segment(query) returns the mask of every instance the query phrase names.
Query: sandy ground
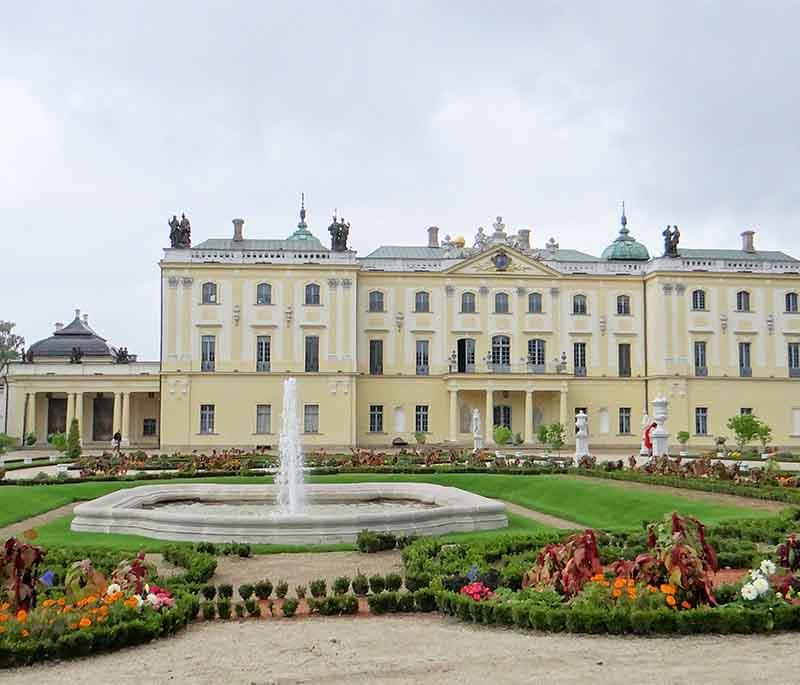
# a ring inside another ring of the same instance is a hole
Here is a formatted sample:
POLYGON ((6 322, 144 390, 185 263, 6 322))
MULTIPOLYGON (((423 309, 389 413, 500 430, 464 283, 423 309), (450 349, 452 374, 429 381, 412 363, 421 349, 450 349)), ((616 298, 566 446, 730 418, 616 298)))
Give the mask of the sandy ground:
POLYGON ((71 503, 48 511, 44 513, 7 526, 0 528, 0 540, 4 540, 9 537, 15 537, 20 535, 26 530, 37 527, 54 520, 66 516, 71 515, 76 503, 71 503))
POLYGON ((790 634, 771 636, 707 636, 680 638, 616 638, 601 636, 548 635, 466 625, 435 615, 361 618, 323 618, 195 624, 179 635, 139 647, 78 660, 0 672, 0 683, 34 683, 41 685, 72 683, 190 683, 194 684, 339 683, 485 683, 725 683, 797 683, 797 635, 790 634))
POLYGON ((505 505, 508 512, 529 518, 550 527, 558 529, 575 529, 582 528, 581 524, 554 516, 526 508, 516 504, 502 500, 505 505))

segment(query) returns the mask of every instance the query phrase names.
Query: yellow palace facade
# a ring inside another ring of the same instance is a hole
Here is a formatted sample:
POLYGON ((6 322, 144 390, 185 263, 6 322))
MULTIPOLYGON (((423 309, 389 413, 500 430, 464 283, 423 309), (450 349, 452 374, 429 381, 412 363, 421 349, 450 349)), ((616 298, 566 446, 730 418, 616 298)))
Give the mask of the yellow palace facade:
POLYGON ((233 236, 190 245, 188 220, 172 223, 171 244, 161 259, 161 360, 145 363, 106 342, 81 315, 29 349, 24 362, 10 363, 6 375, 5 431, 18 439, 33 432, 39 444, 78 417, 85 446, 105 446, 118 429, 126 445, 170 450, 278 446, 283 379, 297 377, 304 445, 312 447, 386 446, 424 432, 427 443, 473 444, 472 410, 478 409, 485 442, 491 445, 493 425, 507 424, 525 445, 534 445, 540 423, 563 422, 570 440, 576 411, 588 413, 592 447, 637 448, 644 409, 656 395, 669 398, 669 432, 690 431, 693 449, 711 446, 731 415, 752 411, 772 425, 774 445, 800 447, 800 261, 782 253, 755 250, 753 231, 745 231, 735 249, 709 250, 680 248, 677 227, 664 232, 664 255, 654 258, 630 235, 624 214, 618 235, 600 257, 561 247, 553 240, 534 248, 529 229, 509 232, 499 216, 490 231, 479 229, 471 247, 430 227, 418 246, 384 246, 361 258, 347 246, 349 225, 334 217, 329 248, 310 232, 303 208, 297 228, 287 239, 246 239, 242 220, 234 220, 233 236))

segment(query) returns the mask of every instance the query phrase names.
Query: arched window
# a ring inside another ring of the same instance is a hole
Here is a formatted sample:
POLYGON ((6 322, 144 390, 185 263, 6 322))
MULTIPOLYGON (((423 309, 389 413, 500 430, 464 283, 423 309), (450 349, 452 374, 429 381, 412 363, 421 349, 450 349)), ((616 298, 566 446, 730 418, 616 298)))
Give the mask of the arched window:
POLYGON ((461 313, 476 313, 476 301, 475 294, 471 292, 464 292, 461 297, 461 313))
POLYGON ((795 292, 788 292, 785 297, 786 313, 798 313, 798 294, 795 292))
POLYGON ((535 292, 531 292, 528 297, 528 313, 542 313, 542 297, 541 293, 535 292))
POLYGON ((268 283, 259 283, 257 289, 256 304, 263 305, 268 305, 272 304, 272 294, 271 285, 268 283))
POLYGON ((500 292, 495 295, 495 313, 509 313, 509 297, 507 293, 500 292))
POLYGON ((369 294, 369 312, 384 312, 384 294, 379 291, 370 291, 369 294))
POLYGON ((528 342, 528 357, 527 359, 529 372, 544 372, 546 360, 545 351, 545 341, 541 339, 530 339, 528 342))
POLYGON ((207 282, 202 285, 202 304, 218 304, 217 295, 217 285, 211 282, 207 282))
POLYGON ((737 311, 742 312, 750 312, 750 296, 749 292, 745 291, 740 291, 736 293, 737 311))
POLYGON ((692 309, 698 311, 702 311, 706 310, 706 295, 704 290, 699 289, 692 292, 692 309))
POLYGON ((510 371, 510 337, 503 335, 497 335, 492 338, 491 357, 491 370, 495 372, 510 371))
POLYGON ((312 283, 305 286, 305 305, 320 305, 320 287, 317 283, 312 283))
POLYGON ((583 315, 587 314, 587 299, 585 295, 580 294, 573 297, 573 314, 583 315))
POLYGON ((617 315, 631 315, 630 301, 630 297, 627 295, 619 295, 617 298, 617 315))
POLYGON ((430 297, 428 292, 424 291, 419 291, 415 293, 415 307, 413 311, 421 313, 426 313, 430 312, 430 297))

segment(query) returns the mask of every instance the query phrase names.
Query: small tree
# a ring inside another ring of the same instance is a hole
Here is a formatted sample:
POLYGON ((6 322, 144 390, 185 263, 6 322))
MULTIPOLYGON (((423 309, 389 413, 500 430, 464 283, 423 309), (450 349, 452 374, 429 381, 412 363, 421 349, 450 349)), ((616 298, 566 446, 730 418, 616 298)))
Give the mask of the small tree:
POLYGON ((547 424, 540 424, 537 430, 537 440, 543 445, 547 445, 549 441, 549 428, 547 424))
POLYGON ((676 437, 678 441, 681 445, 684 451, 688 444, 690 438, 690 434, 687 430, 678 432, 676 437))
POLYGON ((425 444, 426 440, 426 435, 423 431, 418 431, 414 433, 414 435, 415 439, 418 444, 425 444))
POLYGON ((73 418, 71 422, 67 439, 67 445, 66 456, 73 460, 78 459, 81 455, 80 432, 78 418, 73 418))
POLYGON ((513 434, 510 428, 506 426, 502 425, 494 426, 493 436, 495 443, 499 445, 504 445, 508 443, 512 438, 513 434))
POLYGON ((760 422, 758 430, 757 437, 762 446, 762 451, 766 452, 767 447, 772 437, 772 431, 771 427, 764 422, 760 422))
POLYGON ((548 426, 548 442, 551 448, 559 452, 564 445, 566 432, 564 425, 560 423, 553 423, 548 426))
POLYGON ((736 442, 740 452, 744 451, 747 445, 759 436, 759 428, 761 424, 757 417, 751 414, 739 414, 728 419, 727 427, 734 432, 736 442))

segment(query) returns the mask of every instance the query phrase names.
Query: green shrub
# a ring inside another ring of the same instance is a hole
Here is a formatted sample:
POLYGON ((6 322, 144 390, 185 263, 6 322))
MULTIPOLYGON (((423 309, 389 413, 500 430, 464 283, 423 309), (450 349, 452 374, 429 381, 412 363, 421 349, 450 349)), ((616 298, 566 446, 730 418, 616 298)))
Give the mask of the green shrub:
POLYGON ((48 436, 47 441, 50 444, 61 453, 66 452, 67 448, 67 437, 66 433, 61 432, 57 433, 54 433, 48 436))
POLYGON ((25 441, 25 445, 28 446, 32 446, 36 443, 37 439, 35 434, 33 432, 26 434, 25 441))
POLYGON ((341 614, 341 606, 340 597, 333 595, 331 595, 317 601, 317 609, 320 614, 324 616, 333 616, 341 614))
POLYGON ((250 544, 246 543, 241 543, 237 545, 236 552, 239 557, 245 558, 249 558, 251 555, 251 548, 250 544))
POLYGON ((215 544, 208 542, 200 542, 195 545, 195 550, 200 553, 215 555, 217 554, 217 550, 215 544))
POLYGON ((282 612, 285 617, 290 618, 294 616, 297 610, 299 603, 297 599, 292 598, 288 598, 283 601, 282 607, 282 612))
POLYGON ((350 587, 351 579, 346 576, 342 576, 336 578, 333 583, 332 588, 335 594, 340 595, 344 595, 349 591, 350 587))
POLYGON ((271 582, 267 579, 257 582, 254 586, 254 591, 257 598, 261 600, 265 600, 269 598, 273 590, 273 586, 271 582))
POLYGON ((244 584, 239 586, 238 591, 240 598, 245 601, 251 598, 254 592, 254 587, 250 584, 244 584))
POLYGON ((358 535, 356 543, 360 552, 365 553, 373 553, 381 551, 396 549, 397 544, 397 539, 394 534, 387 532, 377 532, 366 530, 362 530, 358 535))
POLYGON ((398 593, 397 604, 397 608, 398 612, 405 612, 403 613, 413 612, 415 609, 414 594, 410 592, 404 592, 402 593, 398 593))
POLYGON ((505 445, 511 441, 513 434, 512 430, 508 427, 503 425, 498 425, 494 427, 493 433, 493 437, 496 444, 501 445, 505 445))
POLYGON ((369 583, 370 591, 374 594, 378 594, 383 592, 386 586, 385 580, 383 576, 375 574, 369 577, 369 583))
POLYGON ((295 588, 295 593, 298 599, 304 599, 306 596, 307 589, 305 585, 297 585, 295 588))
POLYGON ((363 574, 359 573, 352 579, 352 589, 355 594, 359 596, 364 596, 368 593, 369 589, 369 583, 368 578, 363 574))
POLYGON ((423 587, 413 592, 415 609, 420 612, 432 612, 436 607, 436 596, 434 591, 428 587, 423 587))
POLYGON ((237 617, 241 619, 245 616, 245 606, 242 602, 237 602, 234 606, 235 612, 237 617))
POLYGON ((230 599, 233 595, 233 586, 230 584, 220 584, 218 587, 218 594, 220 598, 225 599, 230 599))
POLYGON ((205 601, 201 603, 201 608, 202 614, 204 619, 209 620, 213 620, 216 616, 216 605, 211 601, 205 601))
POLYGON ((204 598, 208 601, 213 600, 216 595, 217 591, 215 586, 211 584, 207 584, 202 587, 201 592, 204 598))
POLYGON ((229 599, 218 599, 216 604, 217 608, 217 612, 220 618, 226 620, 231 617, 231 603, 229 599))
POLYGON ((382 592, 368 596, 368 605, 371 612, 377 614, 393 613, 397 611, 398 600, 397 593, 391 592, 382 592))
POLYGON ((349 615, 357 614, 359 609, 359 605, 357 597, 351 594, 347 594, 339 597, 340 609, 340 614, 349 615))
POLYGON ((419 589, 429 587, 431 582, 431 578, 429 574, 423 574, 407 575, 405 579, 405 586, 408 591, 413 592, 419 589))
POLYGON ((385 576, 385 586, 388 591, 393 592, 397 592, 402 587, 403 583, 403 579, 399 574, 395 573, 390 573, 385 576))
POLYGON ((259 603, 255 599, 251 597, 245 601, 245 607, 249 615, 253 617, 261 617, 261 608, 259 603))
POLYGON ((77 418, 73 418, 70 424, 67 440, 66 456, 73 460, 77 460, 81 455, 81 446, 79 422, 77 418))
POLYGON ((276 583, 275 588, 275 593, 277 598, 281 599, 285 598, 288 593, 289 587, 288 582, 284 580, 281 580, 276 583))
POLYGON ((312 597, 316 599, 326 596, 327 592, 327 585, 325 579, 317 579, 312 581, 309 585, 309 587, 312 597))

